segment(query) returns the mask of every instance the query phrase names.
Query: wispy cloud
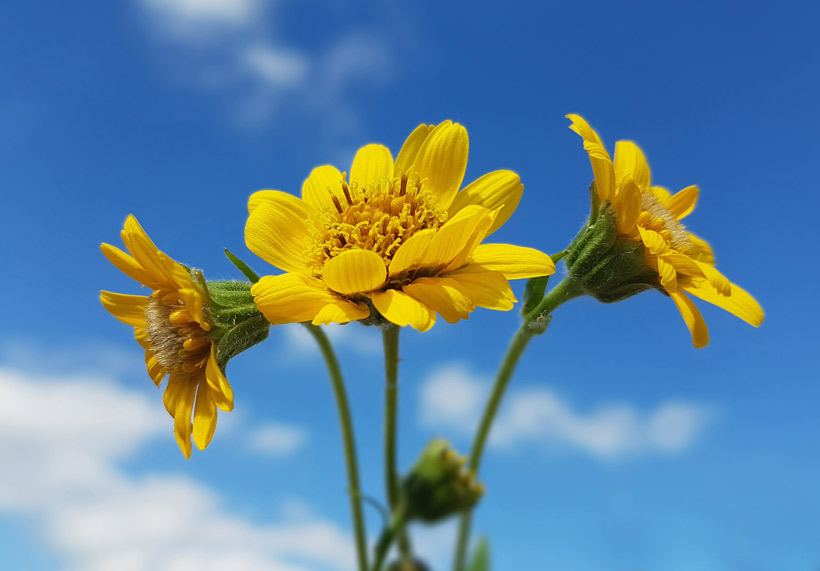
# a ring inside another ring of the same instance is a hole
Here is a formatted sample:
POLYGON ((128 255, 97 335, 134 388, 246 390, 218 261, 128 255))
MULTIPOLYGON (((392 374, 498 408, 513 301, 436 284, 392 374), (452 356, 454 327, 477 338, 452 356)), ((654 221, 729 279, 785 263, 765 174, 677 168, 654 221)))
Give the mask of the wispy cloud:
POLYGON ((255 523, 231 513, 216 492, 189 478, 160 472, 137 479, 118 464, 157 437, 170 438, 170 423, 163 409, 143 395, 123 389, 110 380, 69 377, 41 378, 8 369, 0 369, 0 456, 5 460, 0 475, 0 511, 32 517, 39 522, 48 545, 67 562, 67 568, 79 571, 106 569, 130 570, 231 570, 291 571, 312 569, 345 570, 353 568, 353 545, 347 533, 333 523, 302 511, 300 518, 271 525, 255 523))
POLYGON ((321 117, 325 130, 350 131, 358 123, 357 114, 346 96, 351 87, 366 80, 369 90, 391 79, 394 65, 390 38, 379 32, 378 26, 365 32, 346 30, 335 36, 323 36, 321 44, 301 45, 290 44, 275 34, 277 25, 276 3, 265 0, 134 0, 146 15, 149 28, 160 42, 168 43, 173 55, 184 60, 185 73, 198 69, 198 84, 238 98, 238 104, 230 106, 236 111, 235 119, 247 127, 265 124, 284 110, 298 109, 321 117))
MULTIPOLYGON (((680 453, 692 446, 713 416, 712 407, 673 399, 663 402, 648 411, 642 411, 633 405, 618 403, 604 403, 589 411, 580 411, 547 388, 528 388, 509 393, 491 434, 491 445, 508 448, 526 441, 574 448, 602 458, 613 458, 642 453, 680 453)), ((465 366, 448 365, 433 372, 422 386, 420 421, 427 426, 452 430, 464 436, 475 430, 489 386, 489 380, 475 377, 465 366)))
POLYGON ((255 429, 248 437, 248 446, 250 450, 262 454, 276 456, 289 456, 304 448, 309 439, 309 433, 305 428, 288 424, 269 422, 255 429))

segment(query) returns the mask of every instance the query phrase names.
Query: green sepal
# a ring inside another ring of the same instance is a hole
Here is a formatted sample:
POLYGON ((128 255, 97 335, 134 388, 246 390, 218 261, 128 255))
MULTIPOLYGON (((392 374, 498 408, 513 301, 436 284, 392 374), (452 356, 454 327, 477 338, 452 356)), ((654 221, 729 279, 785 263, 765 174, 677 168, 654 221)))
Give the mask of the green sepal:
POLYGON ((465 570, 466 571, 490 571, 490 562, 489 543, 486 537, 481 537, 472 553, 470 560, 465 570))
POLYGON ((521 312, 525 316, 531 312, 540 302, 543 298, 549 278, 549 276, 539 276, 528 280, 525 287, 521 312))
POLYGON ((234 254, 227 248, 224 248, 224 252, 227 257, 251 283, 255 283, 259 281, 260 277, 243 261, 234 254))
POLYGON ((216 351, 217 362, 223 369, 229 360, 240 353, 263 341, 268 337, 270 325, 263 315, 259 314, 242 321, 224 331, 217 342, 216 351))

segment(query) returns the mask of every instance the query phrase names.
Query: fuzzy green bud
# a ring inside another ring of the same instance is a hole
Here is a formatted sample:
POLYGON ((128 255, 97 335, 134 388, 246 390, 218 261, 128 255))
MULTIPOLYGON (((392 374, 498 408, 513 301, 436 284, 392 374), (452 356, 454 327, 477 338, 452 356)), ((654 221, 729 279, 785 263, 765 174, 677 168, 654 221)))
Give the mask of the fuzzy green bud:
POLYGON ((472 508, 484 493, 484 486, 476 481, 474 472, 463 467, 467 460, 460 456, 452 449, 447 441, 436 438, 429 443, 410 472, 401 483, 401 492, 407 520, 417 519, 429 523, 435 522, 462 511, 472 508))
POLYGON ((659 284, 657 274, 647 267, 645 253, 643 244, 618 235, 614 213, 608 201, 598 205, 594 201, 593 212, 588 222, 569 246, 565 261, 571 277, 585 293, 605 303, 616 302, 651 288, 662 289, 659 284))

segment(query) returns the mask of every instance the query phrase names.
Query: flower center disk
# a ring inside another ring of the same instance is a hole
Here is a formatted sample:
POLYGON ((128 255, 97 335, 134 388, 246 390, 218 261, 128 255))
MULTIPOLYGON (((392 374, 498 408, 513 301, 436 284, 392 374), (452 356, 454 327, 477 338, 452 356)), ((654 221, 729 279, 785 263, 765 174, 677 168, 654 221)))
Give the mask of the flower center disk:
POLYGON ((313 255, 316 271, 320 271, 325 262, 346 250, 355 249, 369 250, 379 254, 387 267, 400 246, 419 230, 440 228, 447 219, 447 212, 438 206, 436 199, 424 186, 424 181, 404 176, 390 180, 386 179, 374 184, 359 187, 342 184, 343 201, 336 194, 331 194, 334 207, 323 210, 314 235, 315 245, 313 255))
POLYGON ((638 222, 643 227, 658 233, 674 248, 679 251, 688 252, 692 247, 692 243, 685 228, 659 200, 650 192, 641 190, 641 207, 643 211, 640 216, 638 222))
POLYGON ((147 331, 150 341, 150 348, 154 353, 158 362, 166 371, 178 374, 192 374, 202 369, 209 359, 211 339, 209 333, 196 323, 175 290, 157 290, 149 298, 146 310, 147 331))

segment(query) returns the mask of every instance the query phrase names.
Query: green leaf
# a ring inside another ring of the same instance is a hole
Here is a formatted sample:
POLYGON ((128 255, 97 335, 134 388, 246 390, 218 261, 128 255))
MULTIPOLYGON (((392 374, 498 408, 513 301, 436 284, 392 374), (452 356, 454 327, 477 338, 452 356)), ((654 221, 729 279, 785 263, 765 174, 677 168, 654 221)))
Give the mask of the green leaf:
POLYGON ((490 571, 490 566, 489 543, 486 537, 481 537, 478 542, 473 552, 465 571, 490 571))
POLYGON ((225 254, 228 258, 245 276, 250 282, 255 283, 259 281, 259 277, 245 262, 240 259, 226 248, 224 250, 225 254))

